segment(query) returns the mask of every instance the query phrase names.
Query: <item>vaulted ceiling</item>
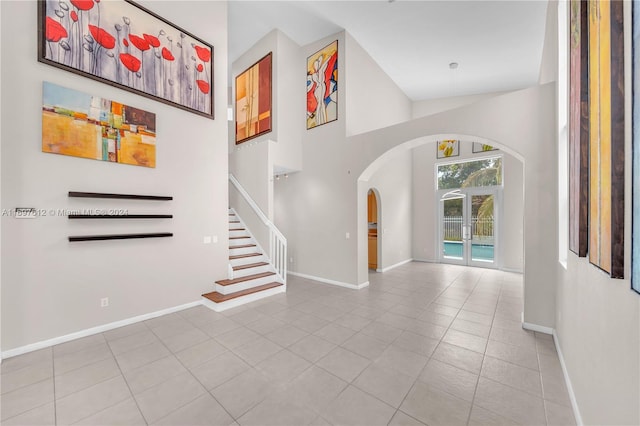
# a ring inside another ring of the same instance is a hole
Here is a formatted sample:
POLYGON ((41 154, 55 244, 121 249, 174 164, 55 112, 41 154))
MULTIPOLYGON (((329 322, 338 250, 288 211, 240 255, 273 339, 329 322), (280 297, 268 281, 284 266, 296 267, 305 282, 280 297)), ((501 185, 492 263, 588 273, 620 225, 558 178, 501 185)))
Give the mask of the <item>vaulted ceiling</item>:
POLYGON ((350 33, 411 100, 419 100, 513 90, 536 84, 540 69, 544 39, 547 1, 485 1, 481 0, 459 1, 360 0, 356 1, 230 1, 229 6, 229 49, 231 63, 272 29, 278 28, 301 46, 345 29, 350 33), (460 65, 453 71, 448 65, 454 61, 460 65))

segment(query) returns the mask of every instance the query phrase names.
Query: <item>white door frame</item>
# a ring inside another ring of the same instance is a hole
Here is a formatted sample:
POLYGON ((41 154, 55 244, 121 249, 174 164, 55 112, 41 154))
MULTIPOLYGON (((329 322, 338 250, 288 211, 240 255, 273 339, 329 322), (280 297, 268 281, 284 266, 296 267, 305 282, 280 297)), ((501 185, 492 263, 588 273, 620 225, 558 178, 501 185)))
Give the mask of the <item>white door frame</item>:
POLYGON ((446 263, 488 268, 500 268, 501 264, 499 255, 502 205, 503 197, 503 187, 500 185, 493 186, 466 188, 462 188, 458 190, 444 189, 435 191, 436 197, 434 205, 437 206, 437 217, 436 224, 437 228, 436 251, 439 263, 446 263), (494 258, 492 262, 480 261, 473 261, 471 255, 471 238, 463 239, 463 254, 461 259, 445 257, 443 250, 444 232, 443 221, 444 209, 443 196, 454 191, 464 196, 463 207, 463 227, 470 227, 471 207, 470 198, 475 195, 494 195, 494 258))

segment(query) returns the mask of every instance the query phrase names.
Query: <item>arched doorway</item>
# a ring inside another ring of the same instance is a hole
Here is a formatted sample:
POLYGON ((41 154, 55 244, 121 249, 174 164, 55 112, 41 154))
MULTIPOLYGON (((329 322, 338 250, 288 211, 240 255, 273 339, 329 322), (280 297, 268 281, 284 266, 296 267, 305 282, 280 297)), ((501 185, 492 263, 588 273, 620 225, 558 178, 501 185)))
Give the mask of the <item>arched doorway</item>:
POLYGON ((381 207, 379 194, 375 189, 371 188, 367 194, 367 226, 368 248, 368 268, 371 270, 378 270, 380 264, 379 259, 381 252, 380 248, 381 244, 382 233, 380 209, 381 207))
MULTIPOLYGON (((499 156, 503 158, 505 178, 509 183, 504 189, 504 199, 505 209, 495 206, 494 217, 500 216, 502 222, 500 225, 502 242, 492 247, 494 262, 490 265, 485 264, 486 259, 476 253, 475 260, 481 259, 474 266, 491 267, 505 271, 523 273, 524 265, 524 235, 523 220, 524 198, 524 159, 518 152, 498 142, 475 136, 455 134, 439 134, 422 137, 400 144, 385 152, 367 166, 358 178, 358 198, 364 201, 358 203, 362 224, 359 229, 367 231, 358 237, 358 245, 363 248, 363 254, 368 253, 369 243, 369 233, 364 210, 369 208, 364 202, 373 186, 370 181, 376 181, 380 171, 396 158, 410 151, 416 153, 420 150, 425 159, 430 159, 430 162, 420 162, 414 154, 413 167, 415 171, 413 179, 413 195, 412 255, 414 261, 440 262, 439 254, 442 249, 438 219, 438 208, 441 204, 436 184, 437 170, 434 166, 442 162, 435 157, 437 142, 443 139, 457 139, 469 145, 460 151, 460 159, 479 159, 499 156), (471 142, 491 145, 499 150, 489 153, 474 153, 471 142), (420 194, 422 205, 416 206, 416 194, 420 194)), ((371 271, 366 255, 359 257, 359 271, 371 271)), ((475 201, 487 198, 475 193, 468 196, 475 201)), ((378 237, 383 235, 383 228, 378 225, 378 237)), ((394 245, 393 232, 387 244, 394 245)), ((472 246, 470 251, 479 249, 472 246)))

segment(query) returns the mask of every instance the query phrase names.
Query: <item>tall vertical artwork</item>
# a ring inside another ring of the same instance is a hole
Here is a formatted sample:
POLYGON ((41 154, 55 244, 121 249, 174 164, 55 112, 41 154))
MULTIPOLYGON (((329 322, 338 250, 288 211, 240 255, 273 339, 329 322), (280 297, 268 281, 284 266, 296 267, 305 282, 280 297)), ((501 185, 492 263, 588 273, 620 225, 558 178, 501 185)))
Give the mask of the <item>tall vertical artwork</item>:
POLYGON ((571 0, 570 7, 570 96, 569 119, 569 249, 581 257, 585 257, 587 253, 588 237, 589 157, 589 117, 588 88, 588 50, 589 42, 588 37, 587 4, 586 0, 571 0))
POLYGON ((336 40, 324 48, 317 52, 307 58, 307 84, 306 88, 307 98, 307 129, 311 129, 326 123, 337 120, 338 76, 338 41, 336 40))
POLYGON ((640 97, 635 92, 640 89, 640 6, 635 2, 633 2, 632 19, 632 37, 633 45, 632 49, 633 67, 633 135, 632 139, 633 151, 633 162, 632 201, 633 205, 632 210, 632 253, 631 284, 633 289, 640 293, 640 97))
POLYGON ((613 278, 623 278, 624 273, 624 81, 623 16, 623 1, 590 0, 588 9, 589 67, 589 146, 590 153, 589 166, 590 183, 589 188, 589 259, 591 263, 608 273, 613 278))
POLYGON ((43 87, 42 132, 42 152, 52 153, 139 166, 156 167, 156 146, 155 141, 156 119, 155 114, 113 101, 44 82, 43 87))
POLYGON ((236 77, 235 81, 236 93, 236 106, 235 110, 236 120, 236 145, 272 130, 272 54, 271 52, 236 77))

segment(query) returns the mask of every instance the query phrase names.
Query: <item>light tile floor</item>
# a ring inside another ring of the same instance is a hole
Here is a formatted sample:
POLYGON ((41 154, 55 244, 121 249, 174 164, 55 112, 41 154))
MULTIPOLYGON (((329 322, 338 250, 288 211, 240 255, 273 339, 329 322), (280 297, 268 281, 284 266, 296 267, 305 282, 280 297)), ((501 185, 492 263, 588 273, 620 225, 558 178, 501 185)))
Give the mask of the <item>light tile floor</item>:
POLYGON ((371 274, 369 288, 355 291, 290 276, 287 293, 218 314, 201 306, 5 360, 2 364, 1 387, 1 421, 3 425, 81 424, 86 425, 367 425, 575 425, 559 360, 551 337, 523 330, 519 322, 522 309, 522 276, 517 274, 449 265, 411 263, 382 274, 371 274))

